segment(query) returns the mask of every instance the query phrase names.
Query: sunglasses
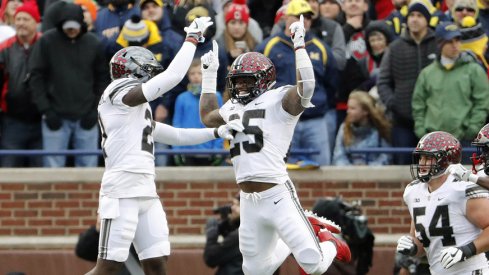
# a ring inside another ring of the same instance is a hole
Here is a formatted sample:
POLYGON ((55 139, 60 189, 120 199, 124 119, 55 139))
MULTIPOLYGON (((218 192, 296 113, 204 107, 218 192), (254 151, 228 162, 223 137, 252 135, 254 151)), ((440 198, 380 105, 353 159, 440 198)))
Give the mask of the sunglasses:
POLYGON ((475 9, 468 7, 458 7, 454 9, 456 10, 454 11, 459 12, 463 12, 461 11, 466 10, 468 12, 475 12, 475 9))

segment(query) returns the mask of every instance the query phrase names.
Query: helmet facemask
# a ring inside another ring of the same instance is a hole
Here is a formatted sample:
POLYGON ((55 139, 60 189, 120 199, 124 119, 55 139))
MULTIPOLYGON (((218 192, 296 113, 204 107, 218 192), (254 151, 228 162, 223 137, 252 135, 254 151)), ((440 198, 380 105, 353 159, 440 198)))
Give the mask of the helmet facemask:
POLYGON ((136 70, 133 74, 134 76, 143 82, 147 81, 158 74, 164 71, 163 67, 158 63, 154 62, 142 64, 135 59, 135 58, 131 56, 130 58, 139 68, 139 70, 136 70))
POLYGON ((255 98, 264 93, 258 89, 259 81, 255 75, 251 74, 240 74, 238 75, 234 75, 226 77, 227 84, 229 88, 230 95, 233 102, 237 102, 245 105, 252 101, 255 98), (247 92, 240 92, 244 90, 247 92))
POLYGON ((442 175, 445 171, 448 166, 447 157, 446 152, 442 151, 435 152, 415 151, 413 154, 413 159, 412 163, 410 167, 412 178, 420 180, 422 182, 429 182, 432 178, 436 178, 442 175))

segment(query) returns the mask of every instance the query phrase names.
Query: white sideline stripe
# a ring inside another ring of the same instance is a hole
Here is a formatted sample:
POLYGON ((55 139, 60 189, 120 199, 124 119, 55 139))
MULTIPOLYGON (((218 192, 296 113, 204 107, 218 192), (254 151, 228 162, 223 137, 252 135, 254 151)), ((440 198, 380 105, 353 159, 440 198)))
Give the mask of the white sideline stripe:
MULTIPOLYGON (((55 236, 51 237, 33 236, 18 237, 14 236, 0 236, 0 250, 17 248, 18 249, 23 248, 28 249, 51 248, 74 248, 78 240, 78 236, 55 236)), ((170 237, 170 241, 173 248, 202 248, 205 243, 205 236, 201 235, 175 235, 170 237)), ((375 245, 394 245, 403 234, 375 234, 375 245)))

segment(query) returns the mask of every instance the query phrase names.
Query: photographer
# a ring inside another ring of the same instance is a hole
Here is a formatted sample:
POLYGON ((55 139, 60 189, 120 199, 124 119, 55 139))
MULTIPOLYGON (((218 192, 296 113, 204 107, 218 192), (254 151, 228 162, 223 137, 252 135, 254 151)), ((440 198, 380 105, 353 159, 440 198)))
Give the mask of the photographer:
POLYGON ((239 249, 239 243, 238 230, 240 222, 240 216, 239 195, 232 199, 232 204, 213 209, 215 214, 220 214, 220 219, 210 218, 206 225, 206 242, 204 250, 204 259, 206 264, 212 268, 217 267, 216 275, 242 275, 242 256, 239 249), (224 237, 220 243, 218 240, 219 236, 224 237))

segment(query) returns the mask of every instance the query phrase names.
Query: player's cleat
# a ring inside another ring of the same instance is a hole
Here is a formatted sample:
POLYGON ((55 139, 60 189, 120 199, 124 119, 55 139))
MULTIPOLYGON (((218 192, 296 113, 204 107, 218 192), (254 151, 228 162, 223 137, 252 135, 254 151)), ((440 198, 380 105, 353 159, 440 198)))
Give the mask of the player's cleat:
POLYGON ((318 237, 320 241, 321 242, 331 241, 335 244, 337 252, 335 259, 347 263, 351 261, 351 252, 349 247, 347 243, 335 237, 331 232, 326 229, 319 230, 318 237))
POLYGON ((323 217, 321 217, 311 211, 305 210, 305 214, 312 226, 317 236, 319 232, 322 229, 326 229, 333 233, 337 234, 341 233, 341 227, 332 221, 327 219, 323 217))

